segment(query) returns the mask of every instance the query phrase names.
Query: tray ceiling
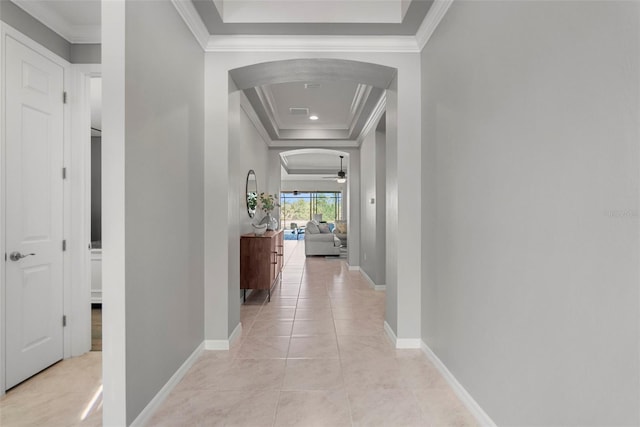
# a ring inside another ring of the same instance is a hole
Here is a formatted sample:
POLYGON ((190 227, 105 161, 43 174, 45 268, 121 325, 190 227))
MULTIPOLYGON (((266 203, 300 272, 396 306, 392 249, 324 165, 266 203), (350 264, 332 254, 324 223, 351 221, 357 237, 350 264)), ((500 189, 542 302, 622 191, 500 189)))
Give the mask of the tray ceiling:
POLYGON ((434 0, 405 0, 401 1, 369 0, 280 0, 272 3, 285 7, 272 8, 271 1, 219 0, 193 0, 193 4, 211 35, 232 35, 236 34, 257 35, 415 35, 434 0), (223 15, 237 15, 225 21, 218 10, 223 9, 223 15), (232 4, 233 14, 226 11, 227 4, 232 4), (380 12, 386 9, 393 9, 397 12, 380 12), (238 11, 243 6, 246 10, 243 14, 238 11))

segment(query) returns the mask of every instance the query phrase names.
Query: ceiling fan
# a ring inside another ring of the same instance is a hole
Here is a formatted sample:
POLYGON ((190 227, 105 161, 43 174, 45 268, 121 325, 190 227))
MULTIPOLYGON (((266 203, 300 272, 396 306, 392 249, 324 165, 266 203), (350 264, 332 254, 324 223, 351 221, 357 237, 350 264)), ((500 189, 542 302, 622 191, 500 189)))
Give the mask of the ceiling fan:
POLYGON ((346 181, 346 173, 343 169, 343 165, 342 163, 344 156, 340 154, 340 171, 337 172, 337 176, 322 177, 325 179, 335 179, 337 183, 345 183, 346 181))

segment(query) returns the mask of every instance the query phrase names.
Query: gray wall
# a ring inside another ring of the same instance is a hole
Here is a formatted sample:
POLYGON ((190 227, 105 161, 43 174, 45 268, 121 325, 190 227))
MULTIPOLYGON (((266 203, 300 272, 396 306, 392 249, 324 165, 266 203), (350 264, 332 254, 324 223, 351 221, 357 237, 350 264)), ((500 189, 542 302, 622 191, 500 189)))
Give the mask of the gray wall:
POLYGON ((101 149, 101 137, 91 137, 91 242, 101 241, 101 228, 102 206, 102 186, 101 149))
POLYGON ((377 261, 375 249, 377 240, 376 229, 376 214, 375 205, 369 204, 370 198, 374 198, 376 193, 375 146, 375 132, 370 132, 364 139, 360 147, 361 185, 361 198, 356 202, 360 204, 361 249, 360 254, 360 268, 377 284, 379 284, 375 267, 377 261))
POLYGON ((229 198, 231 202, 229 208, 229 315, 228 334, 230 335, 240 322, 240 299, 238 298, 240 290, 240 235, 253 232, 252 221, 258 222, 262 217, 262 212, 258 211, 253 219, 249 218, 246 207, 246 179, 248 171, 252 168, 256 174, 258 192, 268 192, 268 148, 246 113, 240 105, 241 92, 237 91, 230 94, 229 119, 229 198))
MULTIPOLYGON (((376 198, 375 202, 376 218, 376 226, 375 233, 377 237, 376 254, 376 285, 386 285, 386 267, 385 263, 386 255, 386 244, 385 240, 386 236, 386 140, 385 131, 377 130, 375 134, 375 168, 376 174, 375 178, 376 184, 376 198)), ((380 119, 386 124, 386 115, 380 119)), ((379 124, 378 128, 382 127, 379 124)))
POLYGON ((423 170, 430 169, 423 177, 423 221, 431 223, 425 226, 422 337, 498 425, 639 425, 639 301, 638 240, 639 140, 639 4, 635 2, 454 2, 422 54, 423 134, 423 170))
POLYGON ((387 209, 386 214, 385 238, 387 255, 385 261, 386 279, 385 320, 391 329, 398 335, 398 254, 399 237, 396 231, 400 231, 400 224, 398 224, 398 147, 398 128, 397 124, 398 112, 398 88, 397 77, 395 77, 387 92, 386 110, 385 117, 386 140, 387 146, 385 158, 386 162, 385 166, 386 172, 385 197, 387 209))
MULTIPOLYGON (((386 228, 385 184, 386 177, 385 168, 385 157, 383 152, 385 143, 383 134, 374 130, 364 139, 360 149, 361 175, 361 194, 360 201, 361 213, 360 222, 361 232, 360 267, 376 285, 384 285, 386 281, 385 272, 385 232, 386 228), (373 198, 375 203, 370 203, 373 198)), ((387 120, 384 116, 381 120, 387 120)))
POLYGON ((64 59, 72 63, 95 64, 101 63, 101 50, 99 44, 72 44, 34 18, 9 0, 0 0, 0 19, 4 22, 45 47, 64 59))
POLYGON ((22 9, 9 0, 0 0, 0 16, 3 21, 66 60, 71 61, 71 44, 63 38, 27 13, 22 9))
POLYGON ((70 62, 78 64, 101 64, 101 44, 70 44, 70 62))
POLYGON ((125 154, 126 346, 126 376, 127 420, 131 423, 141 411, 204 339, 203 271, 204 267, 203 145, 204 141, 204 55, 201 49, 169 0, 148 2, 126 2, 125 63, 126 95, 125 154))

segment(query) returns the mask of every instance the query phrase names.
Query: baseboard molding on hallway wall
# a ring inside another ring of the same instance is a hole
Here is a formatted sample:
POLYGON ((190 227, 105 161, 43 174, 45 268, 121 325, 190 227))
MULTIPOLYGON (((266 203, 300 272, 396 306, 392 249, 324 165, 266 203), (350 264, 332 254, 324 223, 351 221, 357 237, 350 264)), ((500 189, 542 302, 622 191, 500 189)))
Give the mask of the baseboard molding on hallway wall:
POLYGON ((384 325, 384 330, 396 349, 420 349, 422 342, 420 339, 408 338, 398 338, 393 330, 389 324, 385 320, 384 325))
POLYGON ((377 291, 385 291, 386 289, 386 285, 377 285, 368 275, 365 271, 364 269, 360 269, 361 272, 372 288, 377 291))
POLYGON ((140 413, 130 425, 132 427, 142 427, 148 424, 154 414, 175 387, 183 378, 188 371, 194 364, 203 351, 204 349, 204 342, 202 342, 192 353, 171 377, 154 397, 140 413))
POLYGON ((488 415, 469 393, 459 382, 446 366, 430 348, 424 341, 421 341, 421 348, 426 357, 431 361, 451 387, 455 393, 474 418, 475 418, 479 425, 489 427, 496 427, 496 425, 488 415))
POLYGON ((243 324, 239 323, 231 334, 227 340, 205 340, 204 349, 207 350, 229 350, 231 345, 241 336, 242 330, 242 325, 243 324))
POLYGON ((239 322, 239 323, 236 327, 232 333, 229 338, 229 348, 239 339, 242 334, 243 327, 241 322, 239 322))
POLYGON ((354 266, 350 265, 347 263, 348 270, 351 271, 359 271, 361 270, 359 266, 354 266))

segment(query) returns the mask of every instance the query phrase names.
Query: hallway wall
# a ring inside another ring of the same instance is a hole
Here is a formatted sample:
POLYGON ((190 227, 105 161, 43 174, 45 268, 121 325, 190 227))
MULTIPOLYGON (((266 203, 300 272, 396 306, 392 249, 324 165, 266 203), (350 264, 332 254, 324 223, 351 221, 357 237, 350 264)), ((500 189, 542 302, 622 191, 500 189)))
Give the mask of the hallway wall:
POLYGON ((204 134, 204 54, 170 0, 148 2, 103 2, 104 59, 103 68, 104 106, 103 165, 104 319, 105 425, 125 425, 121 412, 126 411, 126 425, 134 420, 204 340, 204 240, 204 134), (124 389, 120 382, 126 373, 124 389))
MULTIPOLYGON (((360 222, 361 232, 360 269, 378 286, 384 286, 386 282, 385 271, 386 217, 385 193, 385 182, 386 178, 384 148, 384 134, 373 128, 363 141, 360 150, 361 189, 360 194, 360 222)), ((380 120, 387 120, 384 116, 380 120)))
POLYGON ((383 242, 385 237, 376 235, 376 205, 369 203, 370 199, 376 197, 376 158, 375 154, 376 142, 376 133, 373 129, 364 139, 360 148, 361 182, 360 199, 358 202, 360 205, 361 248, 359 265, 361 270, 364 271, 373 282, 380 285, 384 284, 384 278, 381 283, 377 276, 376 265, 384 260, 377 260, 376 247, 379 238, 383 242))
POLYGON ((422 54, 423 182, 423 247, 422 338, 498 425, 638 425, 639 421, 639 236, 638 215, 639 167, 639 4, 635 2, 454 2, 422 54))
POLYGON ((229 319, 228 332, 230 336, 240 321, 240 256, 240 235, 253 232, 252 222, 258 223, 263 218, 263 212, 259 209, 253 219, 248 216, 246 204, 246 180, 249 169, 253 169, 256 174, 258 193, 268 192, 268 169, 269 159, 267 146, 244 109, 252 110, 248 100, 241 101, 243 94, 239 91, 234 91, 229 96, 229 216, 228 220, 230 237, 228 242, 229 258, 229 319))

